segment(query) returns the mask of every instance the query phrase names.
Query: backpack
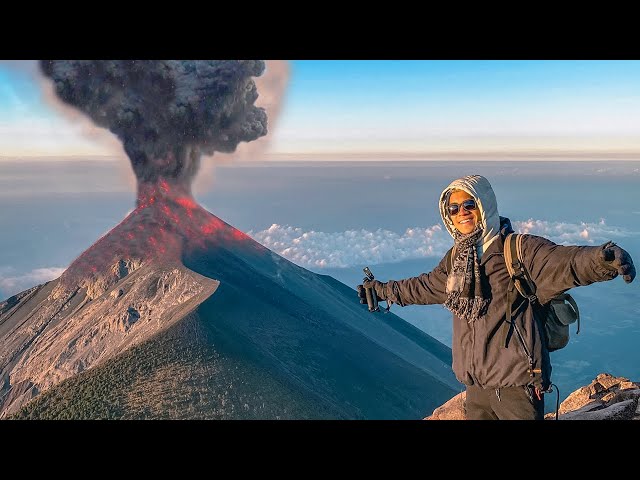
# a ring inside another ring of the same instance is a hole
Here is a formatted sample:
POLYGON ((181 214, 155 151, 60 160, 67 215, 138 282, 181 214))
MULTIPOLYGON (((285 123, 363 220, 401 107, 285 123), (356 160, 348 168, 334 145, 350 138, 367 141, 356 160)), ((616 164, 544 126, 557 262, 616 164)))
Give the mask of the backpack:
MULTIPOLYGON (((580 329, 580 319, 579 310, 574 298, 570 294, 562 293, 552 298, 548 304, 544 305, 540 304, 536 295, 536 287, 524 265, 521 252, 522 234, 508 233, 504 241, 504 258, 510 277, 510 282, 507 292, 507 309, 506 316, 508 325, 512 324, 513 317, 511 308, 515 299, 513 295, 516 291, 533 305, 542 314, 538 316, 544 328, 547 349, 551 352, 564 348, 569 343, 569 325, 577 321, 576 335, 580 329)), ((453 267, 453 260, 455 249, 455 245, 447 254, 450 271, 453 267)), ((507 336, 505 333, 505 344, 507 336)))
MULTIPOLYGON (((504 256, 506 265, 513 284, 521 296, 528 299, 534 307, 539 306, 540 317, 546 336, 547 349, 551 352, 564 348, 569 343, 569 325, 577 321, 576 335, 579 333, 580 325, 579 309, 575 300, 570 294, 562 293, 552 298, 547 305, 540 305, 536 293, 536 287, 524 265, 522 258, 521 247, 523 234, 510 233, 505 237, 504 248, 504 256)), ((507 321, 512 322, 511 311, 512 299, 509 294, 513 291, 511 283, 508 290, 507 309, 507 321)))

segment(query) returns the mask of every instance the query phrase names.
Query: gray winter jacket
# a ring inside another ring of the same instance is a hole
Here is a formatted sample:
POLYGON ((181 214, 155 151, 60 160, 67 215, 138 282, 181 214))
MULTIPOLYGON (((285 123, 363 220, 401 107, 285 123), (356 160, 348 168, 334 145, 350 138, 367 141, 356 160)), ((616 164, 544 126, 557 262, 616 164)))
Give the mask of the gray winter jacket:
MULTIPOLYGON (((533 314, 540 306, 532 306, 528 300, 516 294, 512 307, 514 322, 522 338, 513 334, 506 343, 504 332, 506 316, 507 289, 510 281, 503 254, 504 234, 512 230, 509 219, 498 217, 502 222, 499 233, 494 231, 489 243, 486 237, 480 240, 487 246, 481 257, 480 272, 487 277, 490 288, 490 302, 486 316, 469 323, 454 315, 452 344, 453 370, 458 380, 467 385, 476 385, 482 388, 500 388, 513 386, 534 385, 546 391, 550 383, 551 369, 549 354, 543 341, 541 325, 533 314)), ((540 236, 524 235, 522 246, 523 261, 536 286, 540 305, 548 304, 551 298, 574 287, 612 279, 617 276, 617 271, 607 267, 601 259, 602 246, 562 246, 540 236)), ((432 271, 415 277, 381 284, 380 296, 402 306, 414 304, 443 304, 447 299, 446 288, 449 267, 446 255, 432 271)), ((483 189, 469 188, 469 192, 486 209, 496 213, 494 192, 487 193, 485 184, 483 189)), ((442 203, 447 199, 446 188, 441 198, 442 203)), ((448 218, 442 218, 448 228, 448 218)), ((486 219, 483 211, 482 222, 486 219)))

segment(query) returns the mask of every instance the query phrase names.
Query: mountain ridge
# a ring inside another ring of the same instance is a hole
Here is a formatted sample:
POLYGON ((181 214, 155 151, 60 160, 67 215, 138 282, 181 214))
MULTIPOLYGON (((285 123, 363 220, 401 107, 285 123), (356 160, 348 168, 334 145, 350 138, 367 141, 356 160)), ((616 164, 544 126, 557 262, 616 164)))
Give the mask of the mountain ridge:
MULTIPOLYGON (((185 351, 201 347, 204 357, 187 361, 210 366, 195 375, 193 381, 208 392, 211 412, 223 412, 213 418, 245 418, 244 406, 226 410, 220 403, 225 397, 203 377, 212 368, 231 384, 219 387, 226 391, 243 380, 225 370, 229 365, 258 374, 250 375, 258 392, 267 381, 279 392, 275 398, 291 398, 302 418, 418 418, 460 389, 452 372, 450 349, 392 313, 371 314, 358 300, 353 289, 330 277, 312 273, 271 251, 196 204, 184 191, 173 192, 169 185, 161 185, 139 201, 136 210, 79 256, 60 278, 21 293, 0 304, 0 380, 0 419, 15 414, 39 395, 84 372, 109 364, 116 369, 118 360, 130 349, 156 357, 155 347, 173 327, 184 333, 185 351), (195 321, 206 343, 176 326, 195 321)), ((153 375, 129 369, 131 382, 153 375)), ((270 418, 288 416, 276 408, 261 411, 270 418)), ((175 418, 176 412, 153 411, 152 418, 175 418)), ((204 403, 194 411, 209 419, 204 403)), ((170 367, 182 372, 182 360, 170 367)), ((257 401, 250 389, 244 394, 257 401)))

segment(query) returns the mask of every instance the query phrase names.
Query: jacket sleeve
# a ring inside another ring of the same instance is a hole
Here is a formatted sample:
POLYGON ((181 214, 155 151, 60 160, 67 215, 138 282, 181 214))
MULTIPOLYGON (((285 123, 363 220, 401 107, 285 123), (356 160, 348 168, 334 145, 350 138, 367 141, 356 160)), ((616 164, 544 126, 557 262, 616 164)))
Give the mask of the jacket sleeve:
POLYGON ((416 277, 399 280, 390 280, 386 283, 384 292, 385 297, 402 306, 417 304, 416 305, 440 304, 445 302, 447 297, 446 292, 447 273, 446 270, 446 255, 435 268, 429 273, 423 273, 416 277))
POLYGON ((546 303, 555 296, 577 286, 585 286, 595 282, 611 280, 617 276, 617 271, 607 267, 602 260, 601 253, 603 246, 561 246, 543 237, 527 234, 522 241, 522 257, 526 267, 536 287, 536 293, 541 304, 546 303))

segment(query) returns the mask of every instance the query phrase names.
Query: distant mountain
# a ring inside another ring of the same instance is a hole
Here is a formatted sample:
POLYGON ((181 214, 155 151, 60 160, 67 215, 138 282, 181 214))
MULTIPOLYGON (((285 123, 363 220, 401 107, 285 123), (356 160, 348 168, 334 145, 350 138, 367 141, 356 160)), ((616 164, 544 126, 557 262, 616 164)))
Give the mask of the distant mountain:
POLYGON ((135 211, 75 260, 59 279, 33 288, 0 303, 0 416, 13 418, 308 419, 420 419, 462 389, 451 371, 451 349, 391 313, 370 313, 358 301, 354 290, 330 277, 312 273, 284 259, 197 205, 189 194, 162 183, 141 193, 135 211))

